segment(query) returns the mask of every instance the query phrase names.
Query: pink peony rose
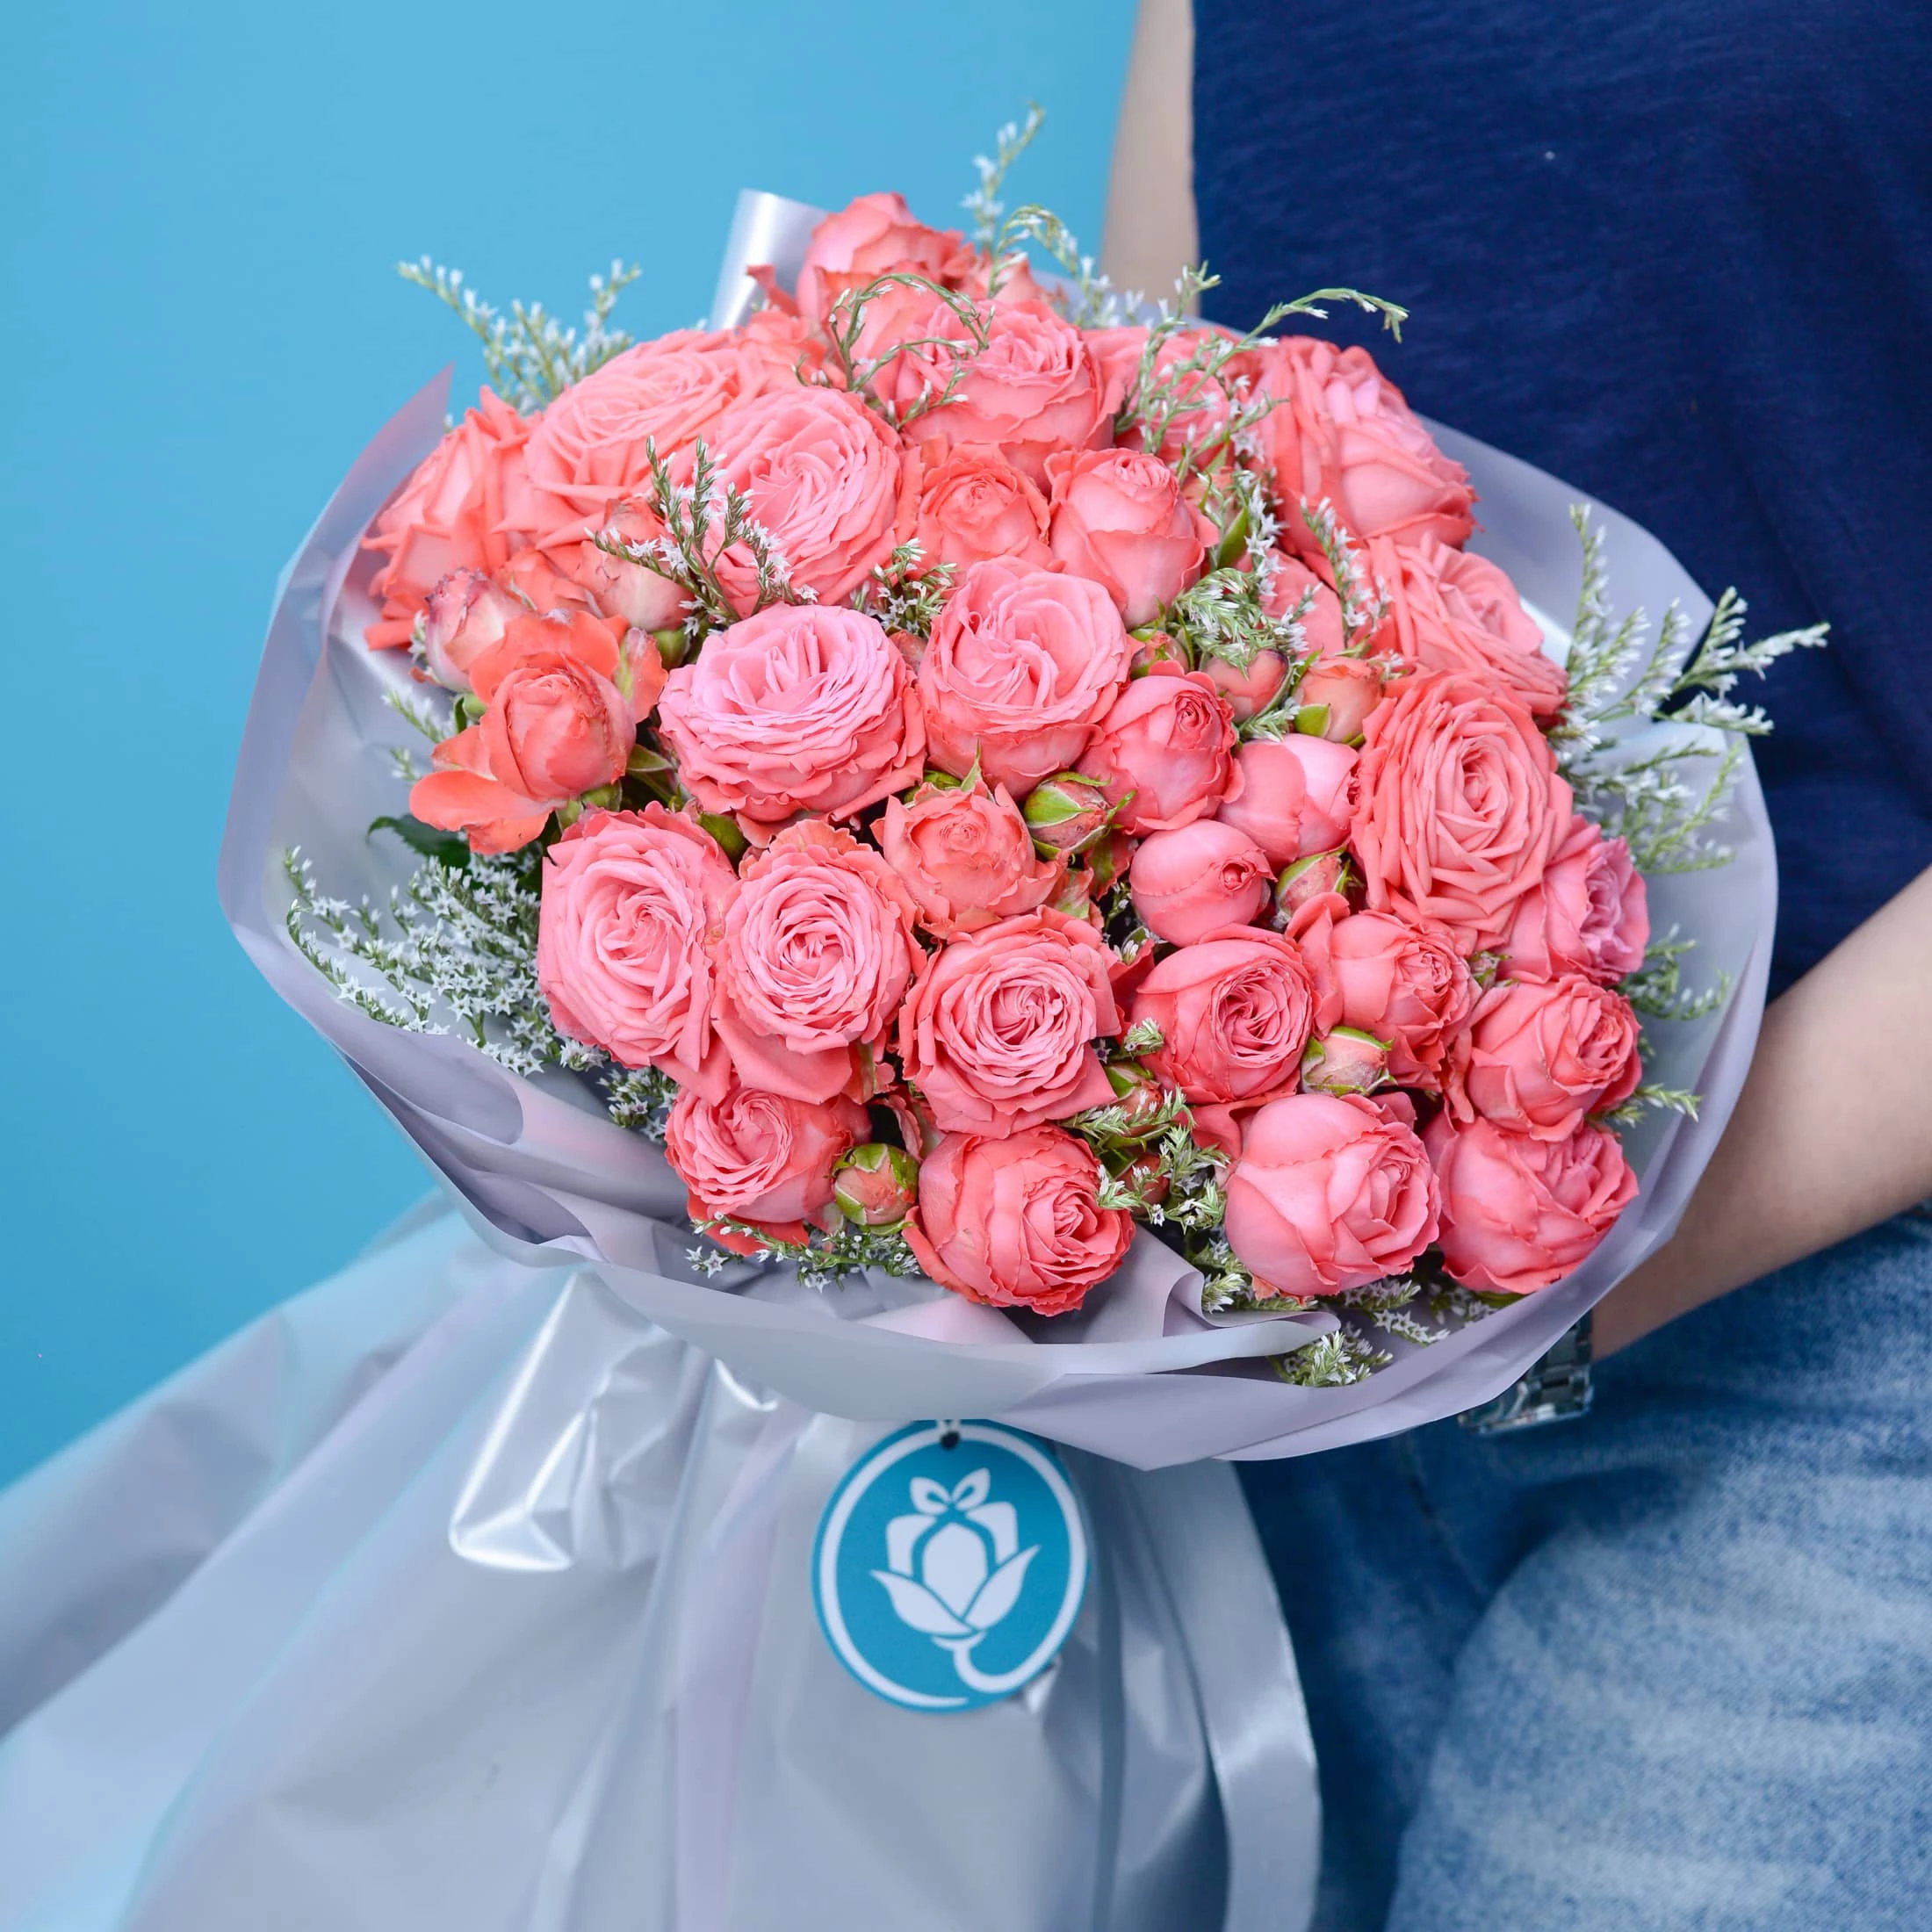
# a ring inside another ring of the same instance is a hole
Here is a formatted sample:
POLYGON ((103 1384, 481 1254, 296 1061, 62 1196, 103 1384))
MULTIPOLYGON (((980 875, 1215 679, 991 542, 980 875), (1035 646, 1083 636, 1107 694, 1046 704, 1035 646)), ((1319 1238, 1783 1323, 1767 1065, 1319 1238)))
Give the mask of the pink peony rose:
POLYGON ((423 631, 424 655, 431 676, 447 688, 465 693, 472 688, 470 669, 476 658, 501 638, 511 620, 526 613, 523 603, 480 571, 465 569, 451 573, 429 593, 423 631))
POLYGON ((1448 1041, 1467 1022, 1479 996, 1468 966, 1445 929, 1425 922, 1413 924, 1378 912, 1348 914, 1345 901, 1333 895, 1326 900, 1310 900, 1295 916, 1289 930, 1302 949, 1319 995, 1318 1024, 1323 1033, 1338 1027, 1361 1030, 1386 1043, 1391 1076, 1399 1085, 1438 1091, 1448 1041))
POLYGON ((729 1065, 713 1032, 713 955, 738 881, 716 841, 689 818, 652 803, 641 812, 591 812, 566 829, 545 855, 535 970, 555 1024, 566 1035, 602 1048, 626 1067, 653 1066, 716 1102, 729 1085, 729 1065))
POLYGON ((869 1131, 865 1108, 844 1098, 815 1104, 766 1091, 733 1086, 717 1101, 708 1099, 693 1088, 684 1089, 671 1110, 665 1147, 669 1163, 688 1187, 694 1222, 724 1216, 749 1222, 794 1240, 804 1238, 806 1222, 825 1225, 832 1208, 834 1163, 869 1131))
POLYGON ((904 270, 939 281, 960 250, 962 239, 957 231, 937 231, 918 221, 901 196, 894 191, 861 194, 844 208, 825 217, 812 231, 797 281, 797 302, 804 318, 823 328, 837 300, 847 292, 862 288, 889 270, 904 270))
POLYGON ((1240 927, 1251 921, 1267 901, 1272 874, 1265 854, 1243 833, 1231 825, 1203 819, 1179 829, 1153 833, 1142 842, 1132 858, 1129 878, 1133 904, 1142 921, 1157 938, 1187 947, 1222 927, 1240 927))
POLYGON ((1360 739, 1367 720, 1382 700, 1383 677, 1374 665, 1360 658, 1337 657, 1315 662, 1306 672, 1295 694, 1297 730, 1337 744, 1351 745, 1360 739))
MULTIPOLYGON (((1340 599, 1325 574, 1318 574, 1306 561, 1279 547, 1272 554, 1272 567, 1262 607, 1272 618, 1283 619, 1300 608, 1305 596, 1312 594, 1313 601, 1301 618, 1306 645, 1323 660, 1338 657, 1345 647, 1340 599)), ((1316 558, 1324 573, 1327 568, 1325 560, 1316 558)))
POLYGON ((726 335, 743 353, 752 357, 763 371, 766 387, 780 387, 795 381, 815 381, 822 371, 827 351, 825 342, 804 319, 773 305, 756 310, 726 335))
POLYGON ((909 805, 889 798, 877 835, 883 852, 919 907, 919 924, 942 941, 1034 910, 1052 898, 1063 876, 1064 863, 1039 861, 1026 821, 1004 785, 990 791, 981 780, 965 787, 923 787, 909 805))
POLYGON ((1460 1120, 1479 1114, 1513 1131, 1542 1140, 1565 1140, 1588 1114, 1626 1099, 1640 1080, 1637 1018, 1624 998, 1581 977, 1570 976, 1545 984, 1501 983, 1481 996, 1466 1032, 1453 1042, 1447 1078, 1452 1109, 1460 1120))
MULTIPOLYGON (((643 631, 656 631, 680 624, 691 604, 680 585, 649 566, 609 554, 588 537, 572 550, 559 546, 558 552, 574 584, 594 599, 599 609, 643 631)), ((658 541, 666 535, 664 523, 645 498, 631 496, 611 504, 598 521, 600 528, 636 544, 658 541)))
POLYGON ((470 665, 474 693, 487 708, 482 719, 435 747, 432 771, 412 788, 409 810, 427 824, 465 833, 475 851, 497 854, 524 847, 542 832, 551 810, 620 779, 636 740, 637 724, 648 713, 663 687, 665 669, 652 640, 619 645, 619 625, 580 613, 566 618, 520 615, 470 665))
POLYGON ((1519 900, 1534 889, 1568 831, 1572 802, 1569 786, 1557 775, 1549 745, 1520 701, 1487 678, 1425 672, 1402 681, 1368 723, 1356 781, 1351 843, 1361 868, 1369 905, 1411 920, 1435 919, 1449 929, 1459 949, 1467 954, 1498 944, 1510 929, 1519 900))
POLYGON ((529 508, 522 513, 539 545, 573 551, 615 500, 644 491, 651 486, 650 446, 684 479, 695 442, 710 438, 723 415, 735 404, 770 386, 770 368, 727 338, 686 330, 627 349, 561 393, 530 430, 527 456, 529 508))
POLYGON ((746 859, 719 948, 720 991, 716 1025, 743 1085, 810 1100, 825 1100, 841 1092, 865 1099, 881 1085, 878 1065, 919 955, 912 934, 912 905, 895 874, 877 853, 823 821, 806 821, 781 832, 764 852, 746 859))
MULTIPOLYGON (((1197 461, 1210 458, 1223 439, 1234 403, 1226 385, 1197 369, 1183 369, 1200 353, 1200 337, 1218 332, 1211 324, 1202 324, 1170 334, 1157 350, 1151 371, 1151 388, 1171 384, 1179 404, 1169 418, 1156 454, 1171 465, 1192 451, 1197 461)), ((1110 418, 1116 415, 1134 400, 1140 382, 1142 360, 1150 332, 1143 325, 1088 331, 1086 339, 1100 369, 1110 418)), ((1138 441, 1138 425, 1132 433, 1138 441)))
POLYGON ((805 811, 848 816, 915 781, 923 768, 924 728, 904 659, 874 619, 847 609, 781 603, 709 637, 696 661, 673 671, 660 703, 661 729, 685 787, 709 813, 735 812, 752 836, 805 811))
POLYGON ((1277 693, 1287 674, 1287 664, 1280 653, 1272 650, 1257 651, 1246 668, 1239 668, 1225 659, 1211 656, 1204 658, 1199 667, 1228 702, 1235 722, 1244 723, 1266 708, 1277 693))
POLYGON ((905 1237, 929 1277, 973 1301, 1051 1316, 1079 1308, 1088 1291, 1119 1268, 1133 1239, 1133 1221, 1127 1212, 1099 1206, 1100 1164, 1085 1143, 1056 1128, 1042 1126, 998 1138, 948 1133, 920 1166, 919 1208, 905 1221, 905 1237))
POLYGON ((1114 1095, 1092 1042, 1121 1030, 1108 974, 1112 958, 1101 937, 1086 923, 1045 908, 955 940, 926 960, 898 1018, 898 1046, 905 1078, 923 1095, 935 1123, 944 1131, 1001 1136, 1110 1102, 1114 1095))
POLYGON ((1573 972, 1609 985, 1637 970, 1642 964, 1649 933, 1646 886, 1622 838, 1604 839, 1598 825, 1577 815, 1537 886, 1517 902, 1515 917, 1502 947, 1504 971, 1510 978, 1546 980, 1573 972))
MULTIPOLYGON (((792 584, 828 604, 843 601, 912 532, 917 504, 918 465, 877 414, 845 391, 795 384, 750 398, 717 420, 711 445, 721 473, 746 494, 754 518, 771 537, 792 584)), ((746 545, 735 544, 723 552, 713 567, 727 595, 741 615, 752 612, 759 595, 755 563, 746 545)))
POLYGON ((1448 546, 1431 536, 1411 546, 1381 540, 1370 545, 1371 568, 1390 595, 1390 611, 1378 643, 1411 666, 1424 670, 1470 672, 1501 680, 1540 721, 1554 722, 1567 699, 1567 677, 1564 668, 1544 652, 1541 628, 1523 609, 1513 585, 1499 566, 1484 558, 1448 546))
POLYGON ((508 560, 511 545, 503 528, 505 497, 519 494, 531 423, 487 388, 462 422, 449 431, 378 517, 365 546, 387 559, 371 583, 371 595, 385 602, 382 620, 369 628, 366 640, 374 647, 400 647, 409 644, 415 613, 437 583, 455 571, 494 572, 508 560))
POLYGON ((1298 732, 1279 740, 1258 739, 1242 746, 1236 760, 1242 779, 1241 788, 1217 812, 1222 823, 1242 833, 1265 853, 1272 867, 1278 869, 1298 858, 1338 847, 1348 835, 1352 778, 1358 754, 1348 747, 1298 732))
POLYGON ((977 762, 985 779, 1022 795, 1045 776, 1076 764, 1095 726, 1127 681, 1130 645, 1118 613, 1102 588, 1085 580, 991 559, 962 573, 934 628, 918 674, 933 763, 962 777, 977 762))
POLYGON ((1442 1205, 1440 1243, 1448 1273, 1471 1288, 1521 1294, 1545 1288, 1574 1271, 1590 1254, 1638 1191, 1616 1136, 1585 1121, 1563 1141, 1539 1140, 1516 1134, 1485 1118, 1458 1128, 1445 1113, 1431 1122, 1424 1137, 1437 1172, 1442 1205))
POLYGON ((1236 759, 1236 738, 1229 706, 1208 676, 1162 665, 1127 686, 1104 717, 1081 760, 1084 770, 1102 781, 1109 802, 1119 809, 1114 823, 1135 835, 1186 825, 1238 795, 1243 782, 1236 759))
POLYGON ((1260 1287, 1295 1297, 1333 1294, 1403 1271, 1437 1236, 1438 1224, 1437 1185, 1422 1143, 1414 1132, 1360 1096, 1305 1093, 1272 1100, 1245 1125, 1240 1156, 1227 1183, 1226 1237, 1260 1287))
POLYGON ((1328 499, 1348 531, 1365 539, 1386 536, 1408 544, 1432 535, 1447 544, 1462 544, 1472 532, 1474 496, 1464 467, 1444 456, 1394 385, 1382 376, 1366 350, 1306 337, 1287 337, 1264 347, 1256 356, 1261 390, 1279 400, 1259 423, 1259 435, 1273 475, 1284 543, 1312 558, 1320 547, 1301 515, 1300 504, 1328 499))
POLYGON ((1262 1099, 1292 1089, 1315 1016, 1310 976, 1297 947, 1288 938, 1260 929, 1239 929, 1185 946, 1156 963, 1134 998, 1131 1023, 1152 1022, 1162 1032, 1163 1044, 1144 1056, 1147 1064, 1192 1102, 1221 1104, 1262 1099))
POLYGON ((973 449, 955 451, 923 475, 915 533, 921 548, 921 568, 949 564, 960 568, 996 557, 1028 567, 1046 567, 1053 559, 1047 540, 1049 516, 1047 501, 1034 483, 997 456, 973 449))
POLYGON ((1099 369, 1080 332, 1042 301, 997 306, 988 320, 988 346, 966 364, 952 400, 914 419, 907 432, 921 444, 949 449, 970 446, 993 449, 1038 485, 1045 485, 1047 458, 1059 451, 1104 447, 1110 439, 1111 423, 1099 369))
POLYGON ((1218 539, 1215 528, 1183 494, 1175 472, 1157 457, 1131 449, 1056 452, 1044 464, 1052 493, 1051 548, 1062 567, 1103 585, 1131 629, 1147 624, 1200 575, 1208 552, 1218 539))

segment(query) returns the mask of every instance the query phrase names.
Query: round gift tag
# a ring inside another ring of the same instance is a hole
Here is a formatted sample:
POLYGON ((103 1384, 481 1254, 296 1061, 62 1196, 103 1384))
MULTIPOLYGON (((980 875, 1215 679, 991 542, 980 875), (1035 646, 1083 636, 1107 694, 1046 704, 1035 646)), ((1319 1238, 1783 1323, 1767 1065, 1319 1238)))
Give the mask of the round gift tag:
POLYGON ((1087 1584, 1088 1544, 1079 1504, 1063 1468, 1046 1443, 987 1421, 914 1424, 878 1442, 840 1481, 821 1518, 813 1556, 813 1594, 821 1626, 839 1660, 870 1690, 905 1707, 934 1711, 970 1710, 1012 1694, 1049 1664, 1073 1626, 1087 1584))

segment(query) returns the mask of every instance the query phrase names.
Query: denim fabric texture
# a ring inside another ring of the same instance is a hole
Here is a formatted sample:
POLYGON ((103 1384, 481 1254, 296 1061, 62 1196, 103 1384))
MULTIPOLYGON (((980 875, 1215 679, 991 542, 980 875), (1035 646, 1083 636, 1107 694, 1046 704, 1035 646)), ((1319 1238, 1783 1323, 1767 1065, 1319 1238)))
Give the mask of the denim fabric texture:
POLYGON ((1485 1438, 1449 1423, 1357 1448, 1243 1470, 1294 1636, 1321 1762, 1326 1835, 1317 1932, 1454 1932, 1536 1927, 1538 1932, 1923 1932, 1932 1919, 1932 1213, 1926 1206, 1713 1303, 1597 1366, 1595 1408, 1582 1420, 1485 1438))

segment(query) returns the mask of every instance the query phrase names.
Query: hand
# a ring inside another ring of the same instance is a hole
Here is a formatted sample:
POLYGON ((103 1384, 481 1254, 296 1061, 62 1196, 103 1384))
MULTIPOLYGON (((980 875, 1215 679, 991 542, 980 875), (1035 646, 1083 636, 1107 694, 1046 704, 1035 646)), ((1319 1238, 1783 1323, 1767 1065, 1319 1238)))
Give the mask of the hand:
POLYGON ((1932 1193, 1932 870, 1928 870, 1856 930, 1767 1010, 1750 1071, 1732 1117, 1675 1236, 1596 1308, 1592 1352, 1600 1359, 1696 1306, 1869 1228, 1932 1193))

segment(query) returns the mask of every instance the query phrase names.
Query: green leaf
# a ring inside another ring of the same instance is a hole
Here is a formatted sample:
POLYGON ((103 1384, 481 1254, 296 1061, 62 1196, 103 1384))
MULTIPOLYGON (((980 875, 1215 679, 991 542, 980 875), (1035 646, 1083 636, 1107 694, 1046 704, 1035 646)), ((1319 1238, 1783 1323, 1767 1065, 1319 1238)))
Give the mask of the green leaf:
POLYGON ((394 832, 412 850, 454 868, 467 867, 471 857, 470 847, 461 834, 434 827, 407 814, 378 817, 371 821, 368 828, 369 837, 383 828, 394 832))

